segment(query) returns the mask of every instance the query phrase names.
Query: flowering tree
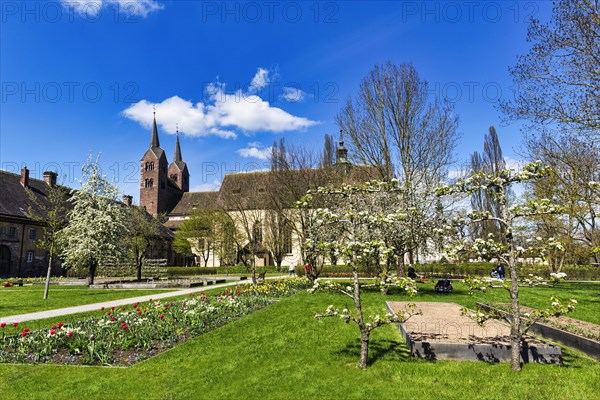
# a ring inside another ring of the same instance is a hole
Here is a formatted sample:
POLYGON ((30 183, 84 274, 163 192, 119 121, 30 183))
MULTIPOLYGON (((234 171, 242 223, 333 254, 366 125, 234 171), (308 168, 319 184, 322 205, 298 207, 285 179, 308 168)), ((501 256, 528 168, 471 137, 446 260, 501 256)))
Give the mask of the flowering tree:
POLYGON ((36 247, 48 250, 48 264, 45 283, 43 298, 47 299, 48 295, 53 262, 59 252, 59 232, 67 224, 67 207, 68 189, 63 186, 57 186, 49 185, 47 189, 46 202, 39 201, 37 196, 29 189, 27 189, 27 195, 35 207, 30 206, 28 209, 28 216, 44 225, 44 232, 42 237, 36 243, 36 247))
MULTIPOLYGON (((504 316, 511 326, 510 340, 511 346, 511 368, 517 371, 521 369, 520 358, 522 337, 531 324, 523 320, 519 304, 519 285, 516 262, 518 257, 535 255, 542 258, 551 251, 560 251, 564 249, 561 243, 555 240, 516 243, 513 234, 520 220, 540 215, 561 213, 561 208, 546 199, 530 201, 509 207, 507 200, 507 193, 511 185, 521 182, 535 181, 550 173, 548 168, 542 166, 539 161, 525 165, 521 173, 511 169, 490 174, 484 171, 477 173, 466 179, 460 179, 453 184, 439 188, 435 191, 439 196, 462 193, 472 194, 481 190, 485 191, 494 198, 498 205, 498 215, 493 215, 487 211, 473 211, 463 216, 455 217, 440 231, 446 235, 448 253, 452 256, 464 251, 486 259, 496 258, 508 266, 510 281, 502 284, 509 292, 511 300, 510 312, 504 316), (486 222, 493 221, 500 225, 501 237, 495 237, 492 233, 487 239, 481 238, 472 239, 461 234, 466 226, 486 222)), ((530 321, 545 315, 562 313, 570 310, 573 303, 566 307, 557 299, 553 297, 552 306, 533 318, 526 318, 530 321)), ((475 280, 465 281, 470 287, 485 290, 499 281, 475 280)), ((486 319, 480 309, 473 317, 481 323, 486 319)), ((530 279, 528 285, 541 284, 541 279, 530 279)), ((499 316, 491 314, 490 317, 499 316)))
MULTIPOLYGON (((354 310, 350 311, 346 309, 340 310, 331 305, 323 314, 317 314, 315 318, 337 317, 348 323, 352 321, 358 326, 361 334, 361 347, 358 367, 366 369, 368 358, 368 350, 371 331, 386 324, 404 321, 415 313, 414 304, 407 309, 408 315, 389 313, 382 317, 378 315, 366 318, 362 311, 361 288, 365 286, 359 282, 359 271, 370 264, 384 262, 394 255, 395 249, 387 244, 382 238, 389 228, 406 220, 406 214, 399 211, 393 211, 372 207, 378 202, 373 199, 383 194, 398 190, 397 180, 389 183, 375 182, 359 185, 345 185, 339 188, 319 188, 314 195, 310 193, 301 200, 300 207, 309 208, 320 198, 325 198, 328 208, 315 208, 314 232, 315 236, 308 237, 304 247, 324 252, 334 248, 352 268, 352 284, 347 286, 330 282, 323 283, 316 279, 312 291, 324 289, 338 292, 353 299, 354 310), (325 229, 336 233, 337 240, 330 242, 324 242, 321 235, 325 229)), ((416 294, 416 284, 412 279, 388 276, 377 281, 376 286, 396 285, 404 288, 409 295, 416 294)))
POLYGON ((88 284, 93 284, 96 271, 98 265, 119 263, 128 258, 128 249, 123 243, 128 230, 126 223, 125 207, 118 199, 118 188, 102 175, 97 161, 92 161, 91 155, 82 169, 81 189, 73 190, 70 200, 73 204, 73 208, 69 213, 69 223, 61 232, 60 236, 63 250, 62 254, 66 265, 77 268, 88 268, 88 284))

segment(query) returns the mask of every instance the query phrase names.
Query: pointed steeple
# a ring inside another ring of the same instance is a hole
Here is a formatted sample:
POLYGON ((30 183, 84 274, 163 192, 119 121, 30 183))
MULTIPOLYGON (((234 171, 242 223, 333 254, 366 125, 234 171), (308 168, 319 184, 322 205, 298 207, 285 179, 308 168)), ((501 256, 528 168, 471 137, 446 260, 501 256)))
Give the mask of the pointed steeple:
POLYGON ((156 121, 156 112, 154 108, 154 114, 153 127, 151 139, 150 147, 160 147, 160 145, 156 121))
POLYGON ((182 160, 180 145, 178 131, 178 125, 177 127, 176 136, 176 140, 174 157, 174 161, 175 163, 183 161, 182 160))
POLYGON ((345 148, 343 136, 343 132, 341 129, 340 132, 339 145, 336 152, 336 161, 335 165, 339 168, 344 175, 348 174, 352 165, 348 159, 348 150, 345 148))
POLYGON ((336 161, 337 163, 344 162, 348 162, 347 158, 348 152, 344 145, 343 132, 344 131, 340 130, 339 145, 336 154, 336 161))

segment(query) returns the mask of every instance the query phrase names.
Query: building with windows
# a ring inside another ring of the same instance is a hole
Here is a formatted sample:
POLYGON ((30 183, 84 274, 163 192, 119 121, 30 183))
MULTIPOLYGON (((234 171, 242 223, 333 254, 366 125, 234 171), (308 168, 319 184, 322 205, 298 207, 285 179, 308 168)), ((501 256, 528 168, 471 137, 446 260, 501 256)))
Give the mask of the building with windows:
POLYGON ((299 170, 288 170, 279 172, 265 171, 229 174, 225 175, 220 190, 211 192, 189 192, 189 171, 182 157, 179 138, 177 134, 173 161, 169 164, 160 143, 155 117, 149 146, 141 159, 140 190, 140 204, 152 215, 166 214, 168 220, 164 225, 175 232, 197 209, 225 210, 234 225, 232 234, 237 237, 220 244, 231 248, 210 248, 206 243, 193 248, 197 265, 204 265, 203 258, 208 266, 232 265, 246 259, 252 255, 257 266, 280 264, 286 266, 302 264, 300 229, 298 215, 293 204, 305 194, 307 190, 334 183, 363 181, 375 178, 376 172, 372 167, 354 166, 349 162, 342 137, 337 148, 335 164, 328 167, 299 170))
MULTIPOLYGON (((0 171, 0 277, 17 276, 23 277, 44 275, 47 269, 49 255, 47 250, 38 247, 37 243, 44 233, 44 226, 31 215, 44 217, 44 207, 48 202, 47 198, 49 188, 56 185, 56 172, 44 172, 42 180, 29 178, 29 171, 25 166, 19 175, 4 171, 0 171)), ((58 274, 60 267, 60 261, 56 260, 53 264, 53 272, 58 274)))

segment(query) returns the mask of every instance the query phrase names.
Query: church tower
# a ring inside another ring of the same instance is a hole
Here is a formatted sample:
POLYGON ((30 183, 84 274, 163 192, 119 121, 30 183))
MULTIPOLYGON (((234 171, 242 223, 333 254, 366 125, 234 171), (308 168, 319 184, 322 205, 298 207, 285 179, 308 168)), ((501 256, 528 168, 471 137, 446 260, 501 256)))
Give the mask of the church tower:
POLYGON ((168 175, 170 179, 172 184, 178 188, 182 192, 189 192, 189 172, 186 163, 182 159, 179 138, 178 131, 177 129, 176 142, 173 162, 169 166, 168 171, 168 175))
POLYGON ((339 169, 342 174, 347 175, 350 171, 352 165, 348 159, 348 150, 345 148, 343 136, 343 132, 344 131, 340 130, 340 134, 339 145, 336 151, 336 159, 335 166, 339 169))
POLYGON ((164 151, 160 146, 157 128, 155 113, 154 114, 153 128, 151 136, 150 147, 145 153, 141 160, 140 193, 140 206, 145 207, 148 212, 154 216, 160 213, 169 211, 170 203, 170 196, 167 188, 168 178, 168 163, 164 151))

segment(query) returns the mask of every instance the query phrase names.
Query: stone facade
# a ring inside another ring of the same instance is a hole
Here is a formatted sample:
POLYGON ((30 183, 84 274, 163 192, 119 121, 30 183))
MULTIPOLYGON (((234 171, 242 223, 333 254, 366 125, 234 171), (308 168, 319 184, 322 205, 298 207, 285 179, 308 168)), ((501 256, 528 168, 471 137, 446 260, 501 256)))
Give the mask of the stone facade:
MULTIPOLYGON (((49 255, 47 250, 39 248, 37 244, 44 234, 44 227, 37 221, 30 217, 29 210, 38 215, 44 212, 37 205, 42 204, 46 201, 49 185, 56 185, 56 175, 51 172, 44 172, 44 181, 30 178, 28 168, 23 168, 20 175, 14 174, 0 170, 0 182, 3 192, 0 202, 0 277, 17 276, 21 277, 38 276, 44 275, 47 269, 49 255), (35 202, 30 199, 31 194, 36 198, 35 202)), ((53 263, 53 273, 58 274, 60 270, 60 262, 57 258, 53 263)))

